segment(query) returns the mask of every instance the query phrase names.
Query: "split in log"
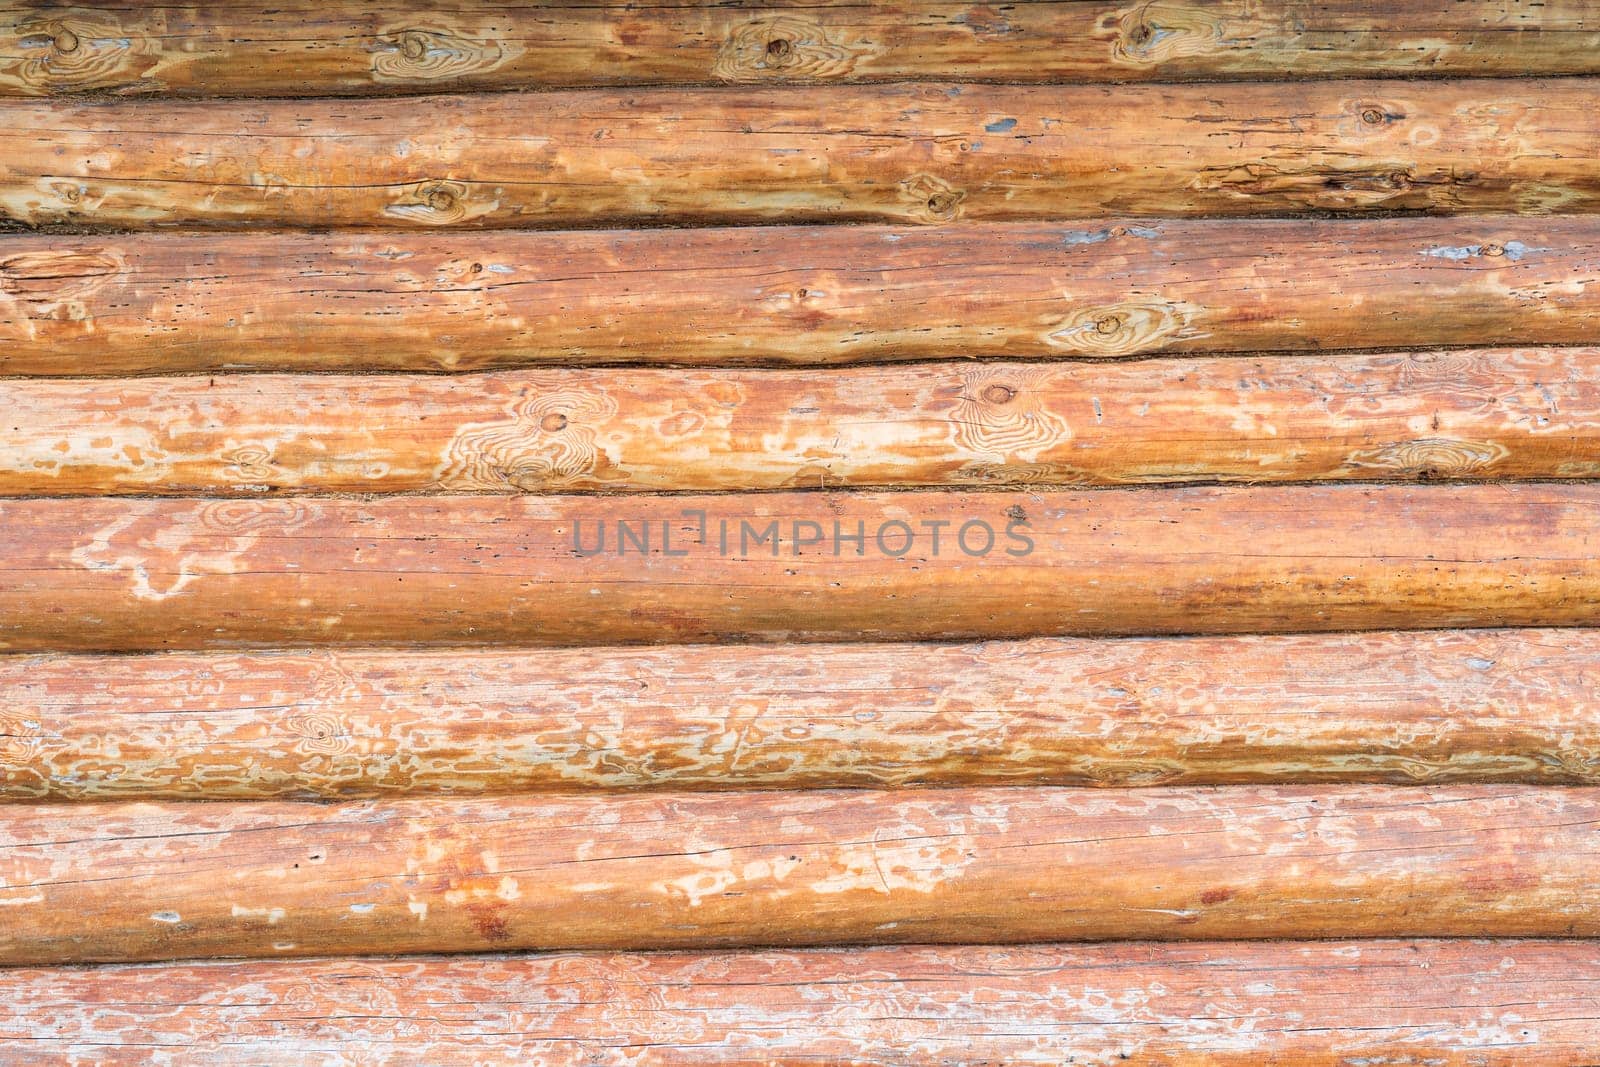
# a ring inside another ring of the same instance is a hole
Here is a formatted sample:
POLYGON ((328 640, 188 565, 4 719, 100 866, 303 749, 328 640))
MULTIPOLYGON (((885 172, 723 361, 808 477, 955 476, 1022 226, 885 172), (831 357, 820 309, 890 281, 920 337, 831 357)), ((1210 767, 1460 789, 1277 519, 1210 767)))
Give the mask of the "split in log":
POLYGON ((0 379, 0 404, 13 442, 0 451, 0 494, 22 496, 411 492, 709 491, 847 487, 1044 486, 1595 477, 1600 474, 1600 348, 1572 348, 1307 357, 1177 359, 1109 364, 944 364, 838 369, 830 371, 649 369, 512 371, 462 378, 431 376, 238 375, 117 380, 0 379))
POLYGON ((0 799, 250 799, 642 789, 802 788, 986 784, 1115 786, 1218 783, 1515 781, 1600 785, 1600 724, 1591 707, 1600 679, 1600 632, 1519 630, 1225 638, 1048 640, 974 645, 813 646, 481 651, 319 651, 274 654, 0 657, 0 799))
POLYGON ((717 640, 849 640, 1519 626, 1595 625, 1600 597, 1600 484, 1507 484, 1454 486, 1362 486, 1030 492, 795 493, 700 496, 286 498, 273 500, 32 499, 0 501, 0 540, 9 553, 0 577, 0 647, 16 651, 223 648, 252 644, 591 644, 717 640))
POLYGON ((1510 0, 1393 0, 1377 10, 1364 0, 1273 0, 1157 0, 1153 2, 1033 2, 992 7, 953 0, 886 0, 851 5, 785 0, 756 4, 657 4, 544 2, 519 6, 484 0, 405 4, 404 14, 346 0, 292 0, 181 6, 101 3, 64 9, 55 4, 14 0, 0 5, 0 95, 29 95, 76 92, 271 95, 422 93, 453 89, 516 89, 585 85, 869 81, 952 78, 1022 82, 1362 76, 1600 74, 1600 20, 1583 0, 1548 0, 1532 7, 1510 0))
POLYGON ((1016 787, 868 792, 847 790, 382 800, 329 805, 288 802, 41 804, 0 805, 1 965, 24 965, 214 957, 887 943, 1000 943, 1062 940, 1509 936, 1600 936, 1600 899, 1592 892, 1600 844, 1600 789, 1514 786, 1393 787, 1361 786, 1100 790, 1016 787))
POLYGON ((1600 256, 1600 220, 1585 218, 1424 218, 1372 220, 1098 220, 1069 224, 999 223, 940 228, 820 227, 439 235, 426 233, 10 235, 0 247, 0 374, 106 375, 260 368, 299 370, 449 370, 546 363, 828 364, 941 357, 1117 358, 1152 353, 1592 344, 1600 334, 1600 288, 1591 269, 1600 256))
POLYGON ((1100 216, 1107 213, 1242 216, 1304 211, 1565 214, 1600 212, 1600 175, 1593 163, 1600 126, 1592 83, 1582 79, 1445 82, 1350 81, 1181 86, 1051 87, 906 85, 759 89, 730 94, 722 89, 593 90, 368 100, 0 102, 0 219, 31 226, 368 226, 477 227, 595 225, 617 222, 689 223, 896 221, 1100 216))
POLYGON ((1565 1067, 1592 1058, 1599 1001, 1592 979, 1600 954, 1594 943, 1570 940, 1058 945, 1015 947, 897 947, 838 950, 236 962, 0 971, 0 1064, 15 1067, 61 1058, 107 1065, 147 1064, 153 1047, 174 1067, 207 1067, 218 1062, 511 1065, 525 1067, 856 1063, 1023 1064, 1137 1064, 1147 1067, 1336 1067, 1384 1063, 1466 1067, 1565 1067))

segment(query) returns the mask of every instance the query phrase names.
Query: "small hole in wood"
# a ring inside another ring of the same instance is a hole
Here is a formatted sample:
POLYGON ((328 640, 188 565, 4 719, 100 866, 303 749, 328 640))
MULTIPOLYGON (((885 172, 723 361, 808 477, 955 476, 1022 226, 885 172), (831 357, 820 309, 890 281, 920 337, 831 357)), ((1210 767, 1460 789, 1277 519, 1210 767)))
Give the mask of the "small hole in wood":
POLYGON ((552 413, 544 416, 540 424, 542 429, 546 432, 554 433, 565 429, 568 424, 568 418, 562 413, 552 413))

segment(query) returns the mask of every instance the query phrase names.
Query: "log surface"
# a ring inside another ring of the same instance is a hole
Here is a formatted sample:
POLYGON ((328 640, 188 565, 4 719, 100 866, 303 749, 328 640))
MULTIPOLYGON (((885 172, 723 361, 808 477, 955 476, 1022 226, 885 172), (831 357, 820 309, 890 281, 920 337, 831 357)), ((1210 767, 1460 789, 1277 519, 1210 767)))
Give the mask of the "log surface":
POLYGON ((121 380, 0 380, 7 444, 0 452, 0 495, 259 495, 264 492, 332 493, 632 492, 1027 485, 1048 486, 1595 477, 1600 474, 1600 348, 1412 352, 1324 357, 1174 359, 1110 364, 928 364, 828 370, 624 369, 501 372, 461 378, 435 376, 239 375, 121 380))
POLYGON ((0 540, 11 554, 0 581, 0 647, 18 651, 219 648, 256 644, 591 644, 718 640, 855 640, 1595 624, 1600 596, 1600 487, 1588 483, 1022 492, 815 493, 604 497, 392 497, 371 499, 185 500, 62 499, 0 501, 0 540))
POLYGON ((1600 785, 1600 633, 1565 629, 1224 638, 1047 640, 979 644, 469 651, 385 651, 0 657, 0 799, 304 798, 630 789, 708 789, 1001 784, 1130 786, 1158 784, 1511 781, 1600 785))
POLYGON ((1007 356, 1106 359, 1149 353, 1592 344, 1600 334, 1600 219, 1475 217, 1317 220, 1096 220, 1069 224, 981 223, 937 229, 870 226, 480 234, 129 234, 113 236, 9 235, 0 251, 0 374, 93 375, 265 368, 312 370, 452 370, 539 363, 845 363, 929 357, 1007 356))
POLYGON ((285 961, 0 971, 0 1064, 145 1064, 154 1046, 174 1066, 240 1062, 263 1065, 466 1063, 525 1067, 854 1063, 980 1065, 1132 1062, 1148 1067, 1248 1067, 1269 1063, 1332 1067, 1385 1062, 1443 1067, 1570 1067, 1593 1056, 1600 949, 1581 941, 1355 941, 1302 944, 1223 943, 880 948, 840 950, 285 961))
POLYGON ((928 85, 722 89, 591 90, 381 100, 0 102, 0 218, 24 225, 110 226, 480 227, 680 223, 897 221, 917 223, 1134 214, 1243 216, 1305 211, 1578 214, 1600 211, 1600 176, 1593 164, 1600 128, 1592 85, 1579 78, 1441 82, 1349 81, 1183 86, 1059 87, 928 85))
POLYGON ((1600 74, 1600 20, 1583 0, 1547 0, 1533 7, 1510 0, 1396 0, 1377 10, 1362 1, 1275 0, 1270 6, 1243 0, 1131 2, 1032 2, 998 7, 947 0, 878 0, 860 5, 786 0, 754 4, 544 2, 519 6, 484 0, 407 3, 402 13, 344 0, 193 4, 95 3, 92 8, 15 0, 0 5, 0 94, 28 96, 78 92, 273 95, 424 93, 448 90, 675 83, 841 82, 955 78, 1006 82, 1113 81, 1385 75, 1600 74))
POLYGON ((879 943, 995 943, 1061 940, 1481 936, 1600 936, 1600 900, 1592 891, 1600 844, 1600 789, 1520 786, 1385 787, 1369 786, 1101 790, 1013 787, 938 790, 761 792, 362 801, 337 805, 271 802, 0 805, 1 966, 215 957, 879 943))

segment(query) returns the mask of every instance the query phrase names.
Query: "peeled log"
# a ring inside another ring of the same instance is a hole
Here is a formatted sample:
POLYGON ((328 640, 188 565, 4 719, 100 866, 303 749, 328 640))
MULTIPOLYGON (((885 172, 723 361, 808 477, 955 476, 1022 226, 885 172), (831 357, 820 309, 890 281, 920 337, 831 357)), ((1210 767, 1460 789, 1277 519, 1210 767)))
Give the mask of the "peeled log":
POLYGON ((611 789, 709 789, 1011 784, 1127 785, 1247 783, 1516 781, 1600 785, 1600 724, 1591 705, 1600 681, 1600 632, 1491 630, 1219 638, 1024 641, 965 645, 800 646, 481 651, 477 650, 0 657, 0 799, 304 798, 611 789))
POLYGON ((1592 344, 1600 334, 1600 286, 1591 267, 1600 257, 1600 219, 1476 217, 1318 220, 1096 220, 1069 224, 997 223, 940 228, 824 227, 438 235, 425 233, 9 235, 0 249, 0 372, 11 375, 104 375, 241 368, 451 370, 547 363, 829 364, 931 357, 1007 356, 1100 359, 1152 353, 1592 344))
POLYGON ((1345 480, 1592 478, 1600 474, 1600 348, 1432 352, 1313 357, 1179 359, 1105 364, 947 364, 803 370, 608 369, 505 372, 462 378, 431 376, 238 375, 120 380, 0 380, 0 405, 15 437, 0 453, 0 495, 41 495, 416 492, 708 491, 794 488, 1153 484, 1209 481, 1258 483, 1345 480))
POLYGON ((1268 1063, 1323 1067, 1385 1062, 1456 1067, 1569 1067, 1592 1055, 1594 1019, 1600 1011, 1592 977, 1600 958, 1594 943, 1571 940, 1057 945, 1016 947, 896 947, 837 950, 242 962, 0 971, 0 1064, 31 1065, 56 1055, 99 1064, 145 1064, 153 1046, 173 1065, 329 1063, 369 1064, 466 1063, 528 1067, 830 1063, 1048 1064, 1133 1062, 1148 1067, 1249 1067, 1268 1063))
POLYGON ((1303 211, 1576 214, 1600 211, 1600 174, 1592 164, 1600 129, 1592 84, 1584 79, 1444 82, 1349 81, 1180 86, 1053 87, 908 85, 758 89, 733 93, 720 89, 589 90, 366 100, 0 102, 0 219, 30 226, 374 226, 465 227, 599 225, 614 222, 692 223, 899 221, 1101 216, 1107 213, 1241 216, 1303 211))
POLYGON ((873 81, 933 78, 1041 82, 1446 74, 1600 74, 1600 21, 1582 0, 1547 0, 1532 8, 1512 0, 1394 0, 1377 10, 1361 0, 1328 3, 1303 0, 1130 3, 1034 2, 993 7, 957 2, 659 4, 543 2, 519 6, 484 0, 408 3, 401 14, 348 0, 192 5, 101 5, 71 9, 26 1, 0 4, 0 95, 79 92, 275 95, 412 93, 448 90, 701 82, 873 81))
POLYGON ((1062 940, 1468 936, 1600 936, 1593 872, 1600 853, 1600 789, 1520 786, 1366 787, 1092 790, 1016 787, 939 790, 770 792, 388 800, 326 805, 287 802, 38 804, 0 806, 1 965, 25 965, 212 957, 880 943, 996 943, 1062 940))
POLYGON ((1474 486, 1351 486, 1101 491, 734 494, 717 496, 284 498, 275 500, 45 499, 0 501, 0 541, 10 553, 0 576, 0 647, 18 651, 222 648, 256 644, 589 644, 719 640, 850 640, 1458 627, 1594 625, 1600 596, 1600 484, 1518 484, 1474 486))

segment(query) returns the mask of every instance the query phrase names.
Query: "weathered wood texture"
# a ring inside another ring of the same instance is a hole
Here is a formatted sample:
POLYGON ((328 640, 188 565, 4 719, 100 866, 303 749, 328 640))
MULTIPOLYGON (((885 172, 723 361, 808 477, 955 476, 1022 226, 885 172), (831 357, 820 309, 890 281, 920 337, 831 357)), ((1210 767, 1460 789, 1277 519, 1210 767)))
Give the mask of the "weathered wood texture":
POLYGON ((423 233, 58 236, 11 234, 0 248, 0 374, 97 375, 231 369, 471 369, 530 363, 646 362, 826 364, 925 357, 1010 356, 1097 359, 1142 353, 1589 344, 1600 338, 1600 220, 1585 218, 1416 218, 1374 220, 1097 220, 1069 224, 997 223, 942 228, 826 227, 436 235, 423 233))
POLYGON ((899 85, 770 89, 599 90, 427 97, 410 100, 219 102, 6 102, 0 105, 0 218, 26 225, 225 225, 481 227, 656 222, 950 221, 959 218, 1091 217, 1111 213, 1233 216, 1308 211, 1590 213, 1600 209, 1600 174, 1593 165, 1600 129, 1593 84, 1581 79, 1439 82, 1351 81, 1185 86, 1052 87, 899 85))
POLYGON ((1600 785, 1600 632, 1491 630, 1229 638, 1046 640, 981 644, 402 652, 392 651, 0 657, 0 797, 7 799, 297 798, 548 790, 1017 784, 1120 785, 1232 783, 1509 781, 1600 785))
POLYGON ((1330 357, 1217 358, 1093 364, 939 364, 810 371, 620 369, 502 372, 462 379, 433 376, 240 375, 122 380, 0 380, 6 446, 0 450, 0 495, 41 495, 308 492, 552 492, 1010 485, 1125 485, 1215 481, 1260 483, 1330 480, 1590 478, 1600 475, 1600 348, 1430 352, 1330 357))
POLYGON ((1593 624, 1600 621, 1600 486, 1589 483, 1006 492, 824 493, 652 496, 210 500, 42 499, 0 501, 0 540, 10 555, 0 575, 0 646, 12 650, 210 648, 253 644, 480 643, 590 644, 737 639, 941 638, 1593 624))
POLYGON ((980 943, 1060 940, 1456 936, 1598 936, 1600 901, 1592 891, 1600 847, 1600 789, 1520 786, 1365 786, 1099 790, 1016 787, 875 792, 848 790, 362 801, 336 805, 266 802, 0 805, 1 965, 208 957, 861 943, 980 943))
POLYGON ((145 1064, 156 1049, 164 1064, 322 1064, 330 1067, 464 1063, 529 1067, 736 1064, 1137 1064, 1143 1067, 1346 1067, 1391 1063, 1445 1067, 1569 1067, 1593 1057, 1600 948, 1582 941, 1357 941, 1303 944, 1224 943, 881 948, 841 950, 246 962, 0 971, 0 1064, 145 1064))
POLYGON ((445 90, 671 83, 933 79, 1030 82, 1456 74, 1600 74, 1600 18, 1582 0, 1546 0, 1534 6, 1512 0, 1397 0, 1378 9, 1363 0, 1276 0, 1269 5, 1240 0, 1129 2, 1035 2, 994 6, 941 0, 844 4, 782 0, 757 4, 503 3, 480 0, 411 3, 390 11, 351 0, 189 4, 101 3, 75 8, 25 0, 0 4, 0 95, 84 92, 272 95, 413 93, 445 90))

